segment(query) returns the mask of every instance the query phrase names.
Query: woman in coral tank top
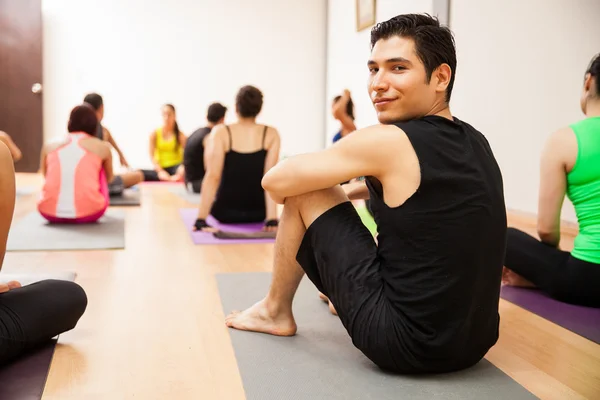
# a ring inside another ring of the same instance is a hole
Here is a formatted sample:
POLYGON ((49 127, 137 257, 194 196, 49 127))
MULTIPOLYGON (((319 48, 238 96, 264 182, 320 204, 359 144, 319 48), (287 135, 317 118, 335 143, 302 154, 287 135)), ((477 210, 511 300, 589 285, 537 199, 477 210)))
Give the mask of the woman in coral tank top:
POLYGON ((95 222, 103 216, 109 204, 108 183, 113 180, 112 157, 109 145, 94 136, 96 131, 98 122, 94 111, 89 105, 79 105, 72 110, 68 125, 69 134, 66 138, 45 145, 42 151, 41 162, 41 169, 45 179, 41 198, 38 204, 38 209, 41 215, 52 223, 90 223, 95 222))

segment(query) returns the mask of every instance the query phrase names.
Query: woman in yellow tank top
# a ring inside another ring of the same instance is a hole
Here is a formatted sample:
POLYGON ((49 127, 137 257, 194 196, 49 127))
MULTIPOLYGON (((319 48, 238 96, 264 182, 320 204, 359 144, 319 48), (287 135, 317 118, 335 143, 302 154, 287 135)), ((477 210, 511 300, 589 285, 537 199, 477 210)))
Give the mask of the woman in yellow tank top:
POLYGON ((158 128, 150 134, 149 146, 150 156, 154 167, 153 171, 144 171, 144 181, 183 181, 184 174, 183 159, 183 152, 187 138, 179 129, 176 119, 176 113, 175 108, 172 104, 167 104, 162 107, 163 126, 158 128))

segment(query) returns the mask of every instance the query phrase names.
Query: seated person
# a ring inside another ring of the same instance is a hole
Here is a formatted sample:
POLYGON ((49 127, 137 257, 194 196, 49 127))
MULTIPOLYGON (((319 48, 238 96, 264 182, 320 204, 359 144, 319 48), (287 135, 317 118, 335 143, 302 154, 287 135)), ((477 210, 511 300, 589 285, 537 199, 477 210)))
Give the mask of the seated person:
MULTIPOLYGON (((91 93, 84 97, 84 102, 90 105, 95 110, 98 121, 98 125, 96 133, 96 137, 109 143, 115 150, 118 153, 121 165, 126 168, 130 167, 121 150, 115 141, 110 131, 101 124, 104 116, 104 106, 103 99, 99 94, 91 93)), ((121 195, 124 189, 131 187, 143 181, 144 180, 144 176, 141 170, 132 171, 132 172, 116 176, 109 184, 109 193, 111 196, 116 195, 121 195)))
POLYGON ((111 133, 107 128, 102 125, 102 121, 104 116, 104 107, 103 98, 99 94, 91 93, 86 95, 83 102, 89 104, 95 110, 97 117, 98 121, 98 125, 96 133, 96 137, 109 143, 115 150, 119 156, 120 162, 123 167, 129 168, 129 165, 124 155, 114 139, 113 135, 111 133))
POLYGON ((225 324, 232 328, 285 336, 295 335, 297 327, 292 310, 294 294, 305 273, 319 291, 329 298, 355 346, 382 369, 398 373, 442 373, 467 368, 479 362, 499 338, 499 297, 507 224, 501 172, 485 137, 469 124, 453 116, 449 107, 456 66, 456 55, 452 33, 429 15, 407 14, 379 23, 372 29, 368 91, 381 124, 358 130, 325 150, 287 158, 269 171, 263 179, 263 187, 277 203, 284 205, 275 246, 272 281, 265 298, 244 311, 230 313, 225 324), (378 244, 362 222, 350 200, 369 197, 379 231, 378 244), (366 184, 346 193, 340 183, 364 175, 366 184))
POLYGON ((342 96, 336 96, 333 101, 332 108, 332 114, 334 118, 340 122, 340 129, 333 139, 333 144, 339 140, 357 129, 354 122, 354 106, 349 89, 345 89, 342 96))
MULTIPOLYGON (((20 283, 15 281, 7 282, 0 281, 0 366, 5 365, 31 350, 49 341, 54 337, 74 328, 87 307, 87 298, 83 289, 74 282, 55 280, 45 280, 27 286, 21 287, 20 283)), ((9 150, 4 144, 0 142, 0 193, 4 194, 0 198, 0 270, 2 269, 10 226, 13 218, 15 199, 15 179, 12 156, 9 150)))
POLYGON ((149 149, 150 147, 150 156, 154 165, 154 170, 143 170, 144 178, 145 181, 167 181, 176 182, 183 181, 184 176, 183 157, 183 150, 186 145, 186 136, 180 131, 176 118, 175 106, 167 104, 162 107, 163 126, 157 129, 150 134, 149 149))
POLYGON ((236 109, 238 121, 230 126, 218 125, 211 133, 205 162, 206 170, 201 189, 202 194, 195 229, 212 230, 205 222, 209 214, 222 223, 240 223, 265 222, 265 230, 276 230, 277 222, 277 212, 275 203, 267 195, 260 184, 265 173, 273 167, 279 159, 280 139, 278 131, 269 126, 257 124, 256 119, 262 108, 263 96, 260 90, 252 86, 245 86, 240 89, 236 98, 236 109))
POLYGON ((7 133, 3 131, 0 131, 0 142, 4 143, 7 147, 9 150, 11 155, 14 162, 18 162, 22 157, 22 153, 21 151, 7 133))
POLYGON ((185 183, 187 188, 195 193, 200 193, 202 181, 205 174, 204 158, 204 154, 210 132, 217 125, 224 123, 227 108, 219 103, 213 103, 208 107, 207 116, 207 122, 206 126, 198 129, 188 137, 184 152, 183 162, 185 171, 185 183))
MULTIPOLYGON (((68 125, 69 135, 64 139, 52 142, 43 147, 40 165, 42 174, 45 178, 41 199, 38 203, 38 210, 42 216, 52 223, 86 223, 95 222, 103 216, 109 204, 108 182, 113 182, 112 156, 109 145, 95 136, 98 120, 92 107, 85 103, 74 108, 71 112, 68 125)), ((124 182, 133 180, 131 175, 135 173, 122 174, 120 179, 124 182)))
POLYGON ((518 229, 509 228, 503 280, 506 285, 537 287, 559 301, 591 307, 600 307, 600 167, 600 82, 600 55, 596 55, 586 72, 581 101, 581 106, 585 118, 555 132, 546 144, 541 161, 539 204, 537 228, 541 242, 518 229), (573 252, 562 251, 559 247, 560 239, 560 216, 565 194, 573 202, 579 223, 579 232, 575 240, 573 252))

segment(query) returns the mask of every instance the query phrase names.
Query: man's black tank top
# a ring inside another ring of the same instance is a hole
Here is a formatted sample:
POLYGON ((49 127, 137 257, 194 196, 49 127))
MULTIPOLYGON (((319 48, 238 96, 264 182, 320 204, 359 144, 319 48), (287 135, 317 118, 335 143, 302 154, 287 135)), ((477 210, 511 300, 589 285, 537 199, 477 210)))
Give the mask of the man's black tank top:
POLYGON ((201 181, 204 177, 205 173, 204 162, 204 146, 203 142, 207 135, 209 135, 211 131, 211 127, 204 127, 197 130, 187 139, 184 151, 184 157, 183 162, 185 169, 185 178, 186 182, 201 181))
POLYGON ((250 153, 242 153, 232 150, 233 145, 230 128, 227 126, 229 136, 230 150, 226 153, 224 163, 221 181, 211 213, 218 219, 219 215, 230 216, 234 219, 243 219, 235 222, 259 222, 249 220, 265 220, 265 194, 261 182, 264 175, 265 162, 267 151, 263 148, 268 127, 264 126, 261 150, 250 153))
POLYGON ((478 360, 497 341, 499 319, 498 310, 499 294, 506 242, 507 223, 501 172, 485 137, 471 126, 455 118, 451 120, 438 116, 427 116, 422 118, 395 124, 405 132, 418 157, 421 171, 421 182, 416 192, 402 206, 391 208, 384 203, 381 184, 372 177, 367 177, 372 211, 378 226, 378 249, 385 295, 406 326, 404 332, 410 332, 409 346, 417 359, 460 360, 468 364, 468 358, 478 360))

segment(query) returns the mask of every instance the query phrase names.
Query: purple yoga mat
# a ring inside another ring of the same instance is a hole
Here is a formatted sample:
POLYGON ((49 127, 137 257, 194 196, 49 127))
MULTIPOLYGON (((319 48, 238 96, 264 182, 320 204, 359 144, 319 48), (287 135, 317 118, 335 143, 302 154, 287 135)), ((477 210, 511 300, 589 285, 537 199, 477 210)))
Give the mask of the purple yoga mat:
MULTIPOLYGON (((240 244, 251 243, 255 244, 262 243, 274 243, 275 240, 271 238, 259 239, 218 239, 210 232, 195 232, 191 230, 196 220, 198 210, 195 208, 185 208, 180 210, 180 214, 187 229, 190 234, 194 244, 240 244)), ((239 224, 221 224, 211 216, 209 216, 206 221, 210 225, 216 228, 224 231, 246 233, 256 232, 261 231, 264 225, 263 223, 239 224)))
POLYGON ((35 350, 0 368, 0 398, 3 400, 40 400, 42 396, 56 344, 56 340, 51 340, 49 343, 35 350))
POLYGON ((501 298, 508 301, 579 335, 600 344, 600 309, 578 306, 560 302, 549 297, 537 289, 532 289, 520 288, 509 286, 503 286, 501 290, 501 298))

